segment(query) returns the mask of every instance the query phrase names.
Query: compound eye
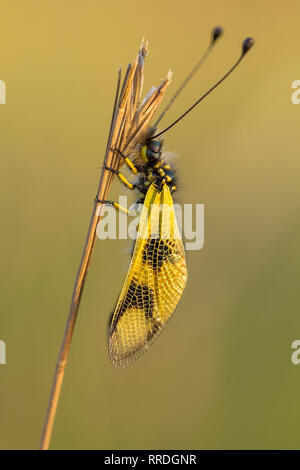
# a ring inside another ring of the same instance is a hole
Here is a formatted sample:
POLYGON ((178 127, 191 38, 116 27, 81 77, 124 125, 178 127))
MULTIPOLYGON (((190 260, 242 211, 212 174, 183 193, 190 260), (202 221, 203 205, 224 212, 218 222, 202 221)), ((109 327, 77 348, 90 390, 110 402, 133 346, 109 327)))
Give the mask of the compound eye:
POLYGON ((151 141, 150 142, 148 146, 148 148, 151 152, 155 153, 159 153, 161 149, 161 143, 158 141, 153 141, 155 140, 151 141))

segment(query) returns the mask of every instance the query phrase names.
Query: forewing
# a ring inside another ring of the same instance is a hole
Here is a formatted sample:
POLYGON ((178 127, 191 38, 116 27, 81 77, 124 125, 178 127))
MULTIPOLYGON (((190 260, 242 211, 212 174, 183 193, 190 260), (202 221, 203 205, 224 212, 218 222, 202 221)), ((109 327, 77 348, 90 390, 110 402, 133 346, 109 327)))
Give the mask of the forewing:
POLYGON ((112 316, 109 334, 109 352, 112 363, 118 369, 122 369, 128 366, 147 350, 160 333, 174 311, 181 297, 186 283, 187 275, 185 253, 175 217, 172 197, 168 185, 164 185, 162 191, 158 191, 152 183, 147 193, 141 215, 138 234, 130 266, 115 310, 112 316))

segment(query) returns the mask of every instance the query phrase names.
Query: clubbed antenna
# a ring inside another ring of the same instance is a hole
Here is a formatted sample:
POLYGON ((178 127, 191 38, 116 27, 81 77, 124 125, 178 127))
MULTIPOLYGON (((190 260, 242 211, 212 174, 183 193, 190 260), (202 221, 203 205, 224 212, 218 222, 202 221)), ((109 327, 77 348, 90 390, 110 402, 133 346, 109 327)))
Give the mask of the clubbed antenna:
POLYGON ((231 74, 240 63, 247 52, 251 49, 255 42, 253 38, 249 37, 244 40, 242 44, 242 52, 239 58, 235 63, 223 77, 212 87, 194 103, 194 104, 169 126, 159 133, 152 137, 153 139, 158 137, 166 132, 174 126, 181 120, 201 102, 205 98, 216 88, 231 74))
POLYGON ((159 123, 170 108, 179 95, 199 69, 206 59, 210 53, 219 37, 223 34, 224 30, 220 27, 215 27, 211 33, 211 39, 207 49, 200 59, 179 87, 165 108, 159 117, 153 127, 156 128, 159 123))

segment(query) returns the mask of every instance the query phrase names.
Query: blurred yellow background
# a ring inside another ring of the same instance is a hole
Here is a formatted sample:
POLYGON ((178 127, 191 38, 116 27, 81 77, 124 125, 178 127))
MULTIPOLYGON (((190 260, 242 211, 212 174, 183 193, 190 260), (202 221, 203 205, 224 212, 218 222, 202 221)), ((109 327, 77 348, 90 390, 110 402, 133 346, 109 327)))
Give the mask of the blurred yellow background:
MULTIPOLYGON (((189 279, 182 301, 164 333, 148 353, 125 371, 118 372, 109 363, 106 340, 107 322, 126 274, 131 241, 97 241, 83 297, 55 424, 51 449, 234 449, 299 448, 300 409, 299 404, 300 368, 291 363, 291 341, 300 339, 299 294, 300 251, 299 144, 300 105, 291 104, 292 82, 300 78, 299 55, 299 4, 295 1, 193 1, 111 2, 101 0, 1 1, 0 11, 2 16, 0 77, 7 85, 7 105, 0 105, 1 133, 1 302, 0 337, 7 345, 7 365, 0 365, 0 445, 1 449, 37 448, 53 374, 99 178, 110 122, 118 66, 125 68, 136 53, 143 37, 151 42, 145 69, 144 93, 171 69, 175 72, 165 103, 207 46, 212 26, 223 25, 225 34, 206 63, 161 123, 165 127, 218 79, 239 56, 242 39, 252 35, 257 41, 235 74, 164 138, 166 148, 179 154, 178 165, 180 182, 177 201, 205 204, 205 248, 188 252, 189 279)), ((110 197, 115 198, 127 191, 115 181, 110 197)))

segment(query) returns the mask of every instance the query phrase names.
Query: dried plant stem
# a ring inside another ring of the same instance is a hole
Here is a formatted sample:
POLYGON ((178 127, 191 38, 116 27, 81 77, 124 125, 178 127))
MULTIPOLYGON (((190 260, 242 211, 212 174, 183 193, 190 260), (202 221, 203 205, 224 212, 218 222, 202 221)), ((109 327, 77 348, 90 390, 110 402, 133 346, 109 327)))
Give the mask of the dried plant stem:
MULTIPOLYGON (((55 417, 66 365, 70 349, 73 334, 81 297, 92 254, 95 241, 97 224, 99 220, 98 212, 95 207, 91 219, 90 225, 84 250, 77 276, 72 297, 71 305, 66 325, 63 339, 57 363, 56 369, 50 394, 50 397, 39 448, 42 450, 48 449, 52 432, 55 417)), ((104 185, 103 187, 108 189, 108 185, 104 181, 104 177, 102 180, 104 185)), ((104 195, 107 191, 103 191, 104 195)))
MULTIPOLYGON (((77 275, 73 292, 70 309, 66 325, 63 339, 59 354, 51 391, 39 449, 42 450, 47 450, 49 447, 56 411, 61 389, 70 348, 81 297, 91 258, 95 242, 97 224, 100 218, 101 203, 98 205, 95 204, 92 215, 84 249, 81 261, 77 275)), ((99 199, 106 199, 112 182, 112 178, 108 178, 111 174, 103 169, 101 175, 99 186, 97 194, 99 199)), ((118 97, 120 81, 120 74, 116 98, 118 97)))
MULTIPOLYGON (((138 102, 142 89, 144 60, 147 50, 147 46, 143 42, 136 60, 129 64, 124 81, 120 90, 121 71, 119 71, 117 91, 108 141, 104 160, 104 164, 115 169, 120 168, 122 161, 112 149, 116 148, 128 153, 137 145, 148 126, 163 97, 171 78, 170 73, 159 87, 153 90, 142 103, 139 107, 138 102)), ((64 375, 81 298, 96 238, 96 228, 103 214, 103 204, 99 202, 94 206, 83 253, 75 283, 68 317, 55 371, 42 433, 39 450, 48 450, 64 375)), ((107 200, 114 174, 103 168, 101 174, 97 195, 98 200, 107 200)))

